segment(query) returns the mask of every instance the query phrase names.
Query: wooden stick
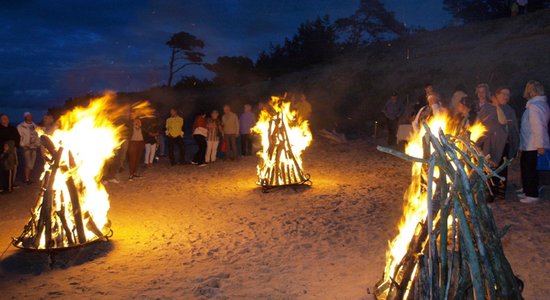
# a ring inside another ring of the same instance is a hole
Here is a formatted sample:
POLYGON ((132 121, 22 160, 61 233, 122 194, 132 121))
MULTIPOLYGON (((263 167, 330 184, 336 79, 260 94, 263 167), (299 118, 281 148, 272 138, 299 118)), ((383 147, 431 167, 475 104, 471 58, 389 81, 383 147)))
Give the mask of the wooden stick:
POLYGON ((82 213, 80 203, 78 192, 73 178, 69 176, 66 182, 70 197, 72 206, 72 211, 75 222, 75 225, 77 233, 78 243, 81 244, 85 243, 87 241, 83 223, 82 213))

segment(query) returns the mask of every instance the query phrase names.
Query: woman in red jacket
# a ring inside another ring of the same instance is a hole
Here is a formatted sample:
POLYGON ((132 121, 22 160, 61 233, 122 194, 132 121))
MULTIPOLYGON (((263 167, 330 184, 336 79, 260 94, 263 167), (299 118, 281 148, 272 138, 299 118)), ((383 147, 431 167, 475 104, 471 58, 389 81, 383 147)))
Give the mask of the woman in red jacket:
POLYGON ((208 130, 206 124, 206 113, 202 112, 197 115, 194 121, 193 126, 193 137, 196 143, 197 143, 198 149, 191 164, 197 164, 200 166, 206 166, 205 159, 207 145, 206 138, 208 134, 208 130))

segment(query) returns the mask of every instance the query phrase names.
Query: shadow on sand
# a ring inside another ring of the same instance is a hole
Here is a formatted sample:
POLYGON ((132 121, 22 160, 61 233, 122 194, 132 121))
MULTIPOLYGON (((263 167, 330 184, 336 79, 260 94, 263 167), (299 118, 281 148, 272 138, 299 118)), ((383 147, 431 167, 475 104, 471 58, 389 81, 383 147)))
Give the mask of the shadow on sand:
POLYGON ((105 256, 114 249, 113 241, 99 241, 80 247, 56 251, 49 254, 45 252, 41 252, 26 250, 18 250, 12 255, 5 258, 0 262, 0 266, 4 275, 15 274, 23 275, 26 274, 32 274, 37 275, 55 269, 64 269, 83 264, 105 256))

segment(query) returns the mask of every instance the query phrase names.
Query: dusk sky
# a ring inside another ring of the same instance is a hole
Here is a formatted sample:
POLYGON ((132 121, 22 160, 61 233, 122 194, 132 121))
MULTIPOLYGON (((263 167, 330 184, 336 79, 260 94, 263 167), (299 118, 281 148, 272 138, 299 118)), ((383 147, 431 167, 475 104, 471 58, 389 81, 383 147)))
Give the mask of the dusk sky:
MULTIPOLYGON (((278 43, 294 34, 299 24, 320 15, 328 14, 332 20, 351 15, 358 6, 359 0, 279 0, 275 1, 241 0, 212 0, 190 1, 150 0, 42 1, 21 0, 0 4, 0 110, 5 111, 17 111, 29 108, 40 110, 63 103, 68 97, 110 89, 118 91, 135 91, 166 83, 169 51, 165 43, 173 33, 180 31, 190 32, 205 41, 205 61, 212 62, 219 56, 244 55, 255 59, 260 51, 268 49, 271 42, 278 43)), ((385 0, 386 7, 395 13, 398 19, 410 26, 421 26, 431 30, 449 24, 450 16, 442 9, 442 0, 408 1, 385 0)), ((188 69, 187 73, 208 74, 197 67, 188 69)))

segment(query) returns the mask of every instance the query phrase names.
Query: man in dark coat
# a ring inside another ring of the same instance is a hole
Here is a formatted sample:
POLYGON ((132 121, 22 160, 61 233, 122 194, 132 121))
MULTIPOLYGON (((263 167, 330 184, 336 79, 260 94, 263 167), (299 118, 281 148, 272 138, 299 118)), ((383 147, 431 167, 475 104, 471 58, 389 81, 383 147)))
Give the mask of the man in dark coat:
MULTIPOLYGON (((4 114, 0 114, 0 146, 2 146, 10 141, 12 141, 15 148, 19 146, 20 140, 20 135, 16 127, 15 127, 10 124, 8 115, 4 114)), ((0 172, 0 190, 8 190, 8 186, 5 186, 6 179, 2 177, 5 176, 4 172, 0 172)), ((15 179, 15 174, 13 174, 12 179, 15 179)), ((11 182, 13 187, 14 182, 11 182)))

